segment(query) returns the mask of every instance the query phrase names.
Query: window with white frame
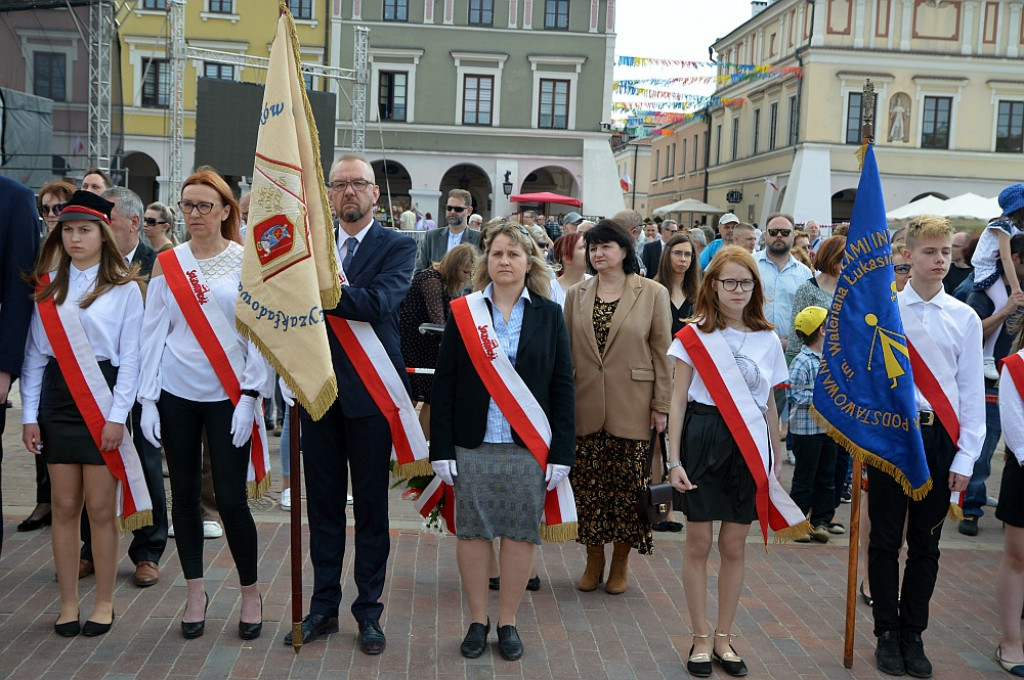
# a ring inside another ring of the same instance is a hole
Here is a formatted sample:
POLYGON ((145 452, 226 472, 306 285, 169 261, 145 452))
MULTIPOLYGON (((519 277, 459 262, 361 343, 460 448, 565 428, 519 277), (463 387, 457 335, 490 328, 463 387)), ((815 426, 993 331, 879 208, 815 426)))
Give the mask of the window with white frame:
POLYGON ((463 81, 463 100, 462 125, 469 125, 490 126, 492 122, 492 117, 494 98, 494 80, 493 76, 466 74, 463 81))
POLYGON ((233 14, 233 6, 234 0, 208 0, 208 12, 216 14, 233 14))
POLYGON ((147 10, 167 10, 167 0, 143 0, 142 5, 142 9, 147 10))
POLYGON ((406 120, 406 110, 408 83, 408 73, 393 71, 380 71, 378 77, 378 120, 385 121, 395 121, 402 122, 406 120))
POLYGON ((504 65, 510 55, 475 52, 450 52, 456 67, 457 85, 455 116, 454 125, 483 125, 496 127, 500 125, 501 99, 502 86, 501 82, 504 65))
POLYGON ((143 58, 142 63, 143 73, 142 80, 141 105, 146 108, 169 108, 169 62, 165 59, 143 58))
POLYGON ((863 113, 863 96, 861 92, 849 92, 847 97, 846 118, 846 125, 844 139, 846 144, 861 145, 863 140, 863 135, 861 124, 863 113))
POLYGON ((313 0, 288 0, 288 6, 295 20, 313 20, 313 0))
MULTIPOLYGON (((416 74, 419 60, 425 52, 421 49, 387 48, 371 48, 370 53, 370 89, 369 96, 376 105, 370 107, 369 119, 388 122, 414 123, 416 74), (381 118, 382 106, 390 115, 401 117, 381 118), (394 88, 393 92, 381 92, 381 89, 394 88), (392 76, 384 77, 386 73, 392 76)), ((459 74, 459 89, 461 94, 462 74, 459 74)), ((457 100, 458 111, 461 112, 461 99, 457 100)))
POLYGON ((51 99, 55 101, 65 101, 67 97, 66 87, 67 77, 67 59, 65 53, 36 51, 33 55, 33 94, 51 99))
POLYGON ((570 84, 568 80, 540 79, 540 104, 538 122, 538 127, 544 129, 568 129, 569 106, 570 96, 570 84))
POLYGON ((940 96, 925 96, 922 117, 921 148, 949 149, 950 132, 952 113, 952 97, 940 96))

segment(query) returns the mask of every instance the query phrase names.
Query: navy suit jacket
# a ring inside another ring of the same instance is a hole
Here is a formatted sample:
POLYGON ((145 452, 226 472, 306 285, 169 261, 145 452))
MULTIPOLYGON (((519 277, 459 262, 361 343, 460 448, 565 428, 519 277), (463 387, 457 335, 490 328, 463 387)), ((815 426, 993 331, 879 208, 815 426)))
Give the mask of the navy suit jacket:
POLYGON ((0 371, 9 373, 14 377, 20 375, 33 305, 31 298, 32 288, 20 278, 23 274, 30 273, 35 265, 40 242, 38 214, 34 194, 28 187, 14 180, 0 176, 0 371))
MULTIPOLYGON (((341 298, 337 307, 324 313, 354 321, 362 321, 370 323, 408 390, 408 380, 400 348, 399 309, 410 287, 417 243, 410 237, 384 228, 375 219, 367 234, 358 247, 345 274, 349 284, 343 285, 341 298)), ((339 391, 338 405, 346 418, 360 418, 381 414, 358 376, 353 365, 333 332, 329 329, 328 334, 339 391)))
POLYGON ((157 255, 156 251, 144 243, 139 241, 132 260, 132 264, 140 263, 140 275, 143 279, 148 281, 151 276, 152 271, 157 255))
POLYGON ((642 263, 646 272, 646 278, 652 278, 657 277, 660 260, 664 245, 659 234, 656 240, 644 244, 641 257, 642 263))
MULTIPOLYGON (((548 299, 531 293, 531 301, 525 304, 515 367, 547 416, 553 433, 547 463, 571 466, 575 460, 575 411, 573 366, 565 320, 560 306, 548 299)), ((485 435, 490 396, 474 367, 453 317, 449 317, 441 342, 431 397, 431 429, 430 460, 455 459, 455 447, 475 448, 481 445, 485 435)), ((520 446, 525 445, 513 428, 513 439, 520 446)))

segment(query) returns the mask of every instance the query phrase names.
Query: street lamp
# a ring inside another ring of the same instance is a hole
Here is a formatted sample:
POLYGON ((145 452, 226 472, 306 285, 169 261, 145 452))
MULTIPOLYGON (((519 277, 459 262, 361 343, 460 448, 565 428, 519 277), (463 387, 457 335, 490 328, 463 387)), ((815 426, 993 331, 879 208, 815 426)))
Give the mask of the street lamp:
POLYGON ((510 179, 511 171, 505 171, 504 181, 502 185, 504 194, 507 198, 510 196, 513 190, 513 185, 510 179))

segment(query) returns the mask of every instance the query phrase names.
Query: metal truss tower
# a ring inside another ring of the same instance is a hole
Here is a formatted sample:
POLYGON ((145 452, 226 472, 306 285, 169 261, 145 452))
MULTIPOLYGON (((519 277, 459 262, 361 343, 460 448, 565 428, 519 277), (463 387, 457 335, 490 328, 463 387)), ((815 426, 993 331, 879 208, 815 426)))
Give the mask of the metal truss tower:
POLYGON ((113 43, 117 38, 115 27, 115 10, 112 0, 97 0, 90 5, 89 15, 90 29, 89 52, 89 82, 90 92, 88 108, 89 125, 88 146, 88 153, 91 164, 107 171, 110 167, 111 153, 111 84, 112 71, 111 56, 113 43))
POLYGON ((184 76, 186 56, 185 35, 185 0, 170 0, 168 4, 170 31, 170 78, 169 105, 170 109, 169 126, 170 146, 168 176, 170 186, 168 196, 171 203, 176 201, 183 180, 184 164, 183 157, 184 135, 184 76))
POLYGON ((369 28, 356 25, 354 29, 354 51, 355 83, 353 87, 352 108, 352 152, 362 154, 365 150, 366 102, 369 80, 369 28))

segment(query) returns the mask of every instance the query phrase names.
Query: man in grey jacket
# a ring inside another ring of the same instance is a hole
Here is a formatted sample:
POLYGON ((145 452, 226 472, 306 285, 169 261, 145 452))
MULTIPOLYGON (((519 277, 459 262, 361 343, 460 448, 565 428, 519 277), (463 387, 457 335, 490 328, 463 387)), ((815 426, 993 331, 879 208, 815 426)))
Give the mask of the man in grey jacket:
POLYGON ((448 251, 463 242, 479 246, 481 231, 467 227, 468 220, 473 211, 471 193, 462 189, 453 189, 449 192, 445 210, 446 226, 428 231, 419 244, 414 270, 418 272, 428 267, 434 262, 440 262, 448 251))

